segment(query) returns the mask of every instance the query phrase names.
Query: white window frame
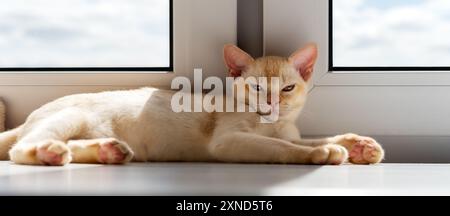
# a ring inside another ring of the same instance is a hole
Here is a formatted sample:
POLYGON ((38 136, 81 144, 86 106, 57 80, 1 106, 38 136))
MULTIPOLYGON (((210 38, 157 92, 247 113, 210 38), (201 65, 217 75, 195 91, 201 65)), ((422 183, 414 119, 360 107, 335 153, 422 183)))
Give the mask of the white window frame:
MULTIPOLYGON (((34 71, 0 71, 0 86, 78 86, 76 85, 90 86, 94 85, 102 86, 106 85, 111 86, 135 86, 152 84, 157 85, 166 85, 174 75, 173 71, 102 71, 45 71, 40 70, 34 71)), ((173 5, 173 25, 185 25, 187 20, 185 10, 179 10, 182 6, 182 2, 178 0, 174 0, 173 5)), ((186 42, 175 35, 187 34, 184 32, 178 31, 173 33, 174 37, 172 55, 175 60, 175 49, 180 53, 184 53, 185 52, 183 44, 186 42)), ((185 62, 178 60, 173 63, 174 71, 178 71, 174 68, 180 68, 184 67, 185 62)), ((175 31, 174 27, 171 31, 175 31)))
POLYGON ((86 71, 54 72, 32 71, 22 72, 18 71, 10 72, 4 71, 0 72, 0 86, 150 86, 166 87, 170 86, 171 80, 176 76, 191 76, 195 67, 204 67, 216 73, 220 73, 219 68, 224 68, 221 57, 221 47, 225 43, 236 43, 236 0, 228 0, 224 2, 220 0, 174 0, 173 5, 173 65, 174 71, 162 71, 158 72, 152 71, 147 72, 127 71, 114 71, 90 72, 86 71), (215 19, 204 19, 205 13, 215 8, 219 9, 222 8, 230 14, 220 15, 215 19), (200 21, 203 25, 198 26, 194 25, 200 21), (199 61, 198 59, 203 59, 205 63, 199 61), (217 47, 219 50, 212 50, 217 47), (222 37, 217 37, 217 35, 222 35, 222 37), (215 44, 215 48, 210 46, 215 44))
POLYGON ((327 45, 328 59, 328 70, 326 71, 321 70, 317 76, 321 77, 313 83, 316 86, 326 86, 341 85, 345 86, 358 85, 358 86, 365 85, 399 86, 435 86, 450 85, 450 70, 435 70, 435 68, 429 67, 433 70, 422 70, 418 67, 410 67, 413 69, 399 70, 393 70, 385 69, 365 71, 352 70, 350 71, 341 70, 337 71, 333 71, 330 59, 332 56, 329 52, 331 51, 332 37, 331 33, 332 29, 332 0, 327 0, 328 16, 328 29, 327 33, 329 36, 327 45))
POLYGON ((329 58, 330 22, 329 11, 330 9, 329 0, 282 0, 278 1, 272 0, 264 0, 264 25, 265 32, 264 39, 265 50, 267 54, 277 54, 284 55, 289 54, 284 50, 293 50, 299 46, 309 41, 313 41, 317 43, 320 49, 320 59, 316 67, 316 71, 314 77, 314 86, 374 86, 450 86, 450 71, 345 71, 330 71, 329 58), (282 32, 283 28, 290 25, 292 29, 299 28, 304 28, 305 33, 301 34, 302 38, 293 38, 300 36, 297 34, 288 35, 288 32, 282 32), (293 17, 290 23, 286 23, 286 19, 282 19, 287 16, 293 17), (267 23, 269 22, 278 23, 279 28, 272 28, 275 26, 267 23), (290 11, 284 10, 289 7, 298 12, 294 14, 290 11), (282 37, 287 40, 272 40, 272 38, 280 38, 282 37), (272 37, 276 34, 287 34, 279 37, 272 37), (286 42, 291 43, 289 48, 286 42), (272 48, 276 46, 280 48, 272 48), (271 45, 267 46, 268 42, 271 45))

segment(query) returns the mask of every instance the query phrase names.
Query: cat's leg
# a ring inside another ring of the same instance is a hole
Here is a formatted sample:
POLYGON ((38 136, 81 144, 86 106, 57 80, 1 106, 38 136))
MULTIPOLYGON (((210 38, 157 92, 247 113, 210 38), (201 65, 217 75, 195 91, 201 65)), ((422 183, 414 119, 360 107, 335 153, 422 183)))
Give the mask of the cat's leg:
MULTIPOLYGON (((291 142, 297 145, 306 146, 317 147, 325 145, 332 143, 333 143, 333 140, 328 138, 316 139, 301 139, 301 138, 297 140, 294 140, 291 142)), ((337 144, 336 142, 335 144, 337 144)))
POLYGON ((71 161, 71 157, 70 150, 64 141, 80 135, 87 129, 87 121, 82 111, 70 108, 59 112, 53 115, 48 117, 40 122, 35 124, 30 132, 21 137, 9 152, 10 158, 13 162, 20 164, 33 165, 46 165, 59 166, 67 164, 71 161))
POLYGON ((120 141, 114 138, 107 138, 103 139, 81 140, 73 140, 68 142, 68 145, 71 151, 72 155, 72 163, 110 164, 124 164, 129 162, 133 159, 134 154, 129 145, 122 141, 120 141))
POLYGON ((278 138, 289 141, 297 145, 304 146, 318 147, 327 145, 332 144, 336 144, 340 145, 344 147, 348 150, 349 154, 349 162, 356 164, 376 164, 381 162, 384 158, 384 151, 380 144, 376 142, 373 138, 360 136, 353 134, 340 135, 334 137, 318 139, 303 139, 301 138, 297 128, 294 124, 285 124, 278 132, 276 136, 278 138))
POLYGON ((323 165, 327 164, 334 165, 338 165, 344 163, 348 157, 348 153, 346 149, 338 145, 326 145, 318 147, 299 146, 283 140, 274 138, 266 137, 249 133, 237 132, 217 137, 214 137, 209 147, 210 152, 215 159, 225 162, 250 163, 275 163, 298 164, 318 164, 323 165))
POLYGON ((335 141, 333 140, 328 138, 318 139, 302 139, 299 132, 298 128, 293 124, 284 124, 277 132, 274 137, 284 140, 288 141, 297 145, 303 146, 318 147, 330 144, 338 144, 333 142, 335 141))

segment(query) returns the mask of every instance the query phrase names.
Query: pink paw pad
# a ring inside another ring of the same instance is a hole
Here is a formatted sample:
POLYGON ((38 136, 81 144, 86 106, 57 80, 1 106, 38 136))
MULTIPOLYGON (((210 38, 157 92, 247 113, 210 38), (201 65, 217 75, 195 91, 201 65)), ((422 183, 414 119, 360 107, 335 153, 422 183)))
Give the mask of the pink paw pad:
POLYGON ((63 155, 52 152, 45 149, 38 149, 37 152, 37 156, 40 160, 42 162, 46 165, 54 166, 57 165, 62 165, 63 157, 63 155))
POLYGON ((353 146, 351 151, 350 152, 349 156, 350 158, 350 162, 358 164, 365 164, 378 163, 380 159, 380 150, 376 148, 375 144, 369 140, 360 140, 358 143, 353 146))
POLYGON ((360 142, 361 143, 357 143, 359 144, 354 145, 349 155, 351 161, 354 162, 364 161, 363 153, 364 151, 365 145, 360 142))
POLYGON ((108 142, 101 145, 98 152, 99 156, 100 162, 106 164, 122 164, 128 162, 127 160, 130 153, 127 149, 118 142, 113 140, 113 141, 108 142))

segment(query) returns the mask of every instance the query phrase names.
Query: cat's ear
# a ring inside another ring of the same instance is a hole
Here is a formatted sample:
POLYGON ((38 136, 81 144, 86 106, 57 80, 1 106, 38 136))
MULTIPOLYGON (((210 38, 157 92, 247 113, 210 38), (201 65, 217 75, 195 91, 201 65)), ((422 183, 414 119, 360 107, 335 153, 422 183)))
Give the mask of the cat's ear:
POLYGON ((294 66, 297 70, 301 76, 306 82, 310 80, 313 74, 314 66, 316 62, 318 55, 318 49, 316 44, 312 43, 297 51, 289 57, 289 62, 294 65, 294 66))
POLYGON ((254 60, 251 56, 236 46, 229 44, 231 45, 226 45, 224 48, 224 59, 227 66, 230 72, 230 76, 235 77, 239 77, 243 74, 242 73, 254 60))

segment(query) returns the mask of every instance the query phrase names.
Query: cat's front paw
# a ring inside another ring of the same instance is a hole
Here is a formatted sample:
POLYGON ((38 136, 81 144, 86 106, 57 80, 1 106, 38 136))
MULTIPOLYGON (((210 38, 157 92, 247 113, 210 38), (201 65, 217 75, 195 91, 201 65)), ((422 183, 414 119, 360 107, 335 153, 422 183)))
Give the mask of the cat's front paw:
POLYGON ((320 165, 340 165, 344 163, 348 158, 348 151, 343 147, 339 145, 330 144, 323 146, 317 147, 312 151, 311 156, 311 161, 313 164, 320 165))
POLYGON ((340 145, 344 146, 349 152, 349 162, 356 164, 376 164, 381 162, 384 158, 384 151, 381 145, 374 139, 369 137, 365 137, 354 134, 348 134, 344 135, 335 137, 335 142, 340 145))
POLYGON ((101 140, 101 142, 98 151, 99 158, 99 162, 103 163, 104 164, 123 164, 127 163, 131 161, 134 155, 134 154, 129 146, 125 143, 124 143, 112 138, 113 139, 107 139, 101 140))

